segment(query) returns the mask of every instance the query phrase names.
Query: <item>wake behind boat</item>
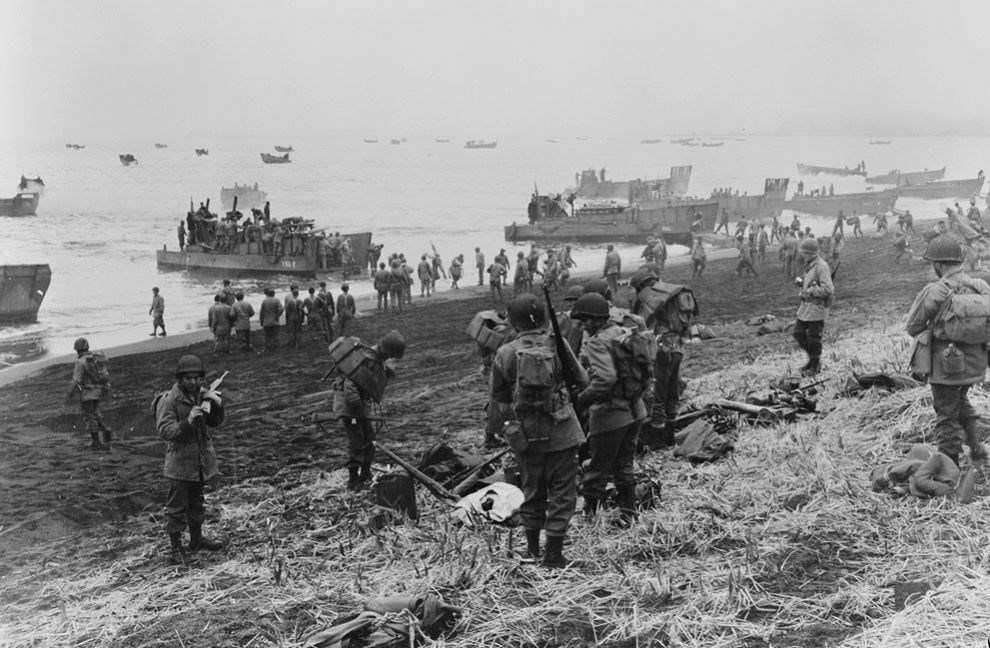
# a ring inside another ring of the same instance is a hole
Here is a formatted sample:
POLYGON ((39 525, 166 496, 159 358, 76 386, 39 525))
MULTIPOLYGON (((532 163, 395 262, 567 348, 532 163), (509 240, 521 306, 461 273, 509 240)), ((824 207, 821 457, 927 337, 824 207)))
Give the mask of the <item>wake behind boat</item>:
POLYGON ((861 161, 857 166, 852 169, 848 167, 842 168, 809 165, 797 163, 797 170, 800 175, 814 175, 823 174, 845 176, 853 176, 855 175, 866 176, 866 170, 865 163, 861 161))

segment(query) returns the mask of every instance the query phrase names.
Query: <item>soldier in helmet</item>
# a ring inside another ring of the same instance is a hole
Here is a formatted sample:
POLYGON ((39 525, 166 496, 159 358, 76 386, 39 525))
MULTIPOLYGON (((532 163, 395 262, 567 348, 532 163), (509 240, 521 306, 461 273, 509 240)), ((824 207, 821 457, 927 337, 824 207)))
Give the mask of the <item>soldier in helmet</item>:
POLYGON ((990 300, 990 286, 983 280, 971 277, 962 270, 963 255, 960 244, 950 234, 934 238, 928 245, 922 258, 932 263, 937 280, 928 284, 919 292, 908 314, 906 331, 919 340, 912 358, 912 371, 917 375, 926 375, 931 386, 933 407, 935 411, 935 434, 940 452, 949 456, 958 465, 963 442, 970 448, 970 458, 973 463, 986 462, 987 452, 981 441, 982 420, 968 399, 968 388, 984 381, 987 367, 987 347, 985 343, 969 343, 959 340, 950 340, 946 334, 944 314, 952 305, 946 303, 952 295, 975 294, 983 296, 985 301, 990 300))
POLYGON ((110 451, 113 437, 112 430, 106 425, 99 411, 100 399, 109 392, 109 374, 107 369, 105 356, 100 352, 92 353, 87 338, 78 338, 72 346, 77 353, 77 359, 73 369, 72 384, 67 398, 69 399, 78 394, 83 418, 83 430, 89 433, 92 449, 110 451))
MULTIPOLYGON (((348 456, 347 465, 349 475, 348 488, 352 490, 361 489, 371 478, 371 466, 375 453, 374 441, 375 437, 374 428, 369 417, 373 412, 374 401, 367 388, 348 376, 336 375, 333 384, 334 393, 333 402, 333 411, 340 421, 347 437, 348 456)), ((387 379, 394 377, 394 371, 386 362, 391 359, 402 359, 407 345, 404 338, 398 331, 392 330, 380 339, 376 345, 367 347, 374 362, 371 372, 387 379)))
POLYGON ((215 354, 229 355, 230 349, 231 330, 236 316, 234 310, 226 301, 226 293, 220 292, 214 297, 214 305, 208 310, 208 324, 211 331, 214 335, 215 344, 214 349, 215 354))
POLYGON ((635 481, 633 466, 640 428, 647 415, 642 398, 645 382, 640 389, 628 389, 629 385, 620 383, 620 374, 612 348, 618 338, 630 335, 630 331, 610 321, 608 302, 599 293, 587 293, 578 298, 571 312, 571 317, 579 322, 587 338, 582 346, 580 361, 588 372, 589 384, 578 396, 578 407, 589 409, 589 439, 590 461, 582 479, 582 490, 585 501, 585 516, 593 516, 605 502, 607 482, 611 479, 616 487, 616 500, 621 510, 623 523, 631 523, 635 516, 635 481))
POLYGON ((612 244, 608 244, 602 276, 606 279, 608 286, 614 296, 618 293, 618 281, 620 277, 621 269, 621 257, 612 244))
POLYGON ((170 561, 174 564, 183 563, 185 553, 181 536, 187 525, 190 533, 189 552, 201 549, 216 551, 222 548, 221 544, 202 535, 202 527, 205 519, 204 496, 205 482, 218 474, 217 459, 210 429, 218 426, 224 421, 224 407, 219 395, 204 383, 205 371, 202 361, 196 355, 184 355, 178 360, 175 371, 176 381, 172 388, 158 397, 155 404, 156 423, 159 436, 166 442, 164 466, 164 475, 168 481, 165 528, 170 540, 170 561))
POLYGON ((802 375, 816 375, 820 370, 820 359, 822 352, 822 337, 827 314, 834 298, 834 287, 829 266, 819 255, 819 243, 812 237, 808 237, 799 244, 798 251, 804 265, 804 273, 799 294, 801 302, 797 312, 793 335, 799 346, 807 353, 808 361, 801 369, 802 375))
POLYGON ((498 349, 492 367, 489 405, 502 415, 504 435, 517 456, 525 499, 519 511, 527 540, 526 560, 536 561, 540 556, 540 534, 546 532, 546 544, 541 563, 547 567, 560 567, 568 565, 562 552, 564 539, 576 506, 577 450, 585 438, 563 379, 563 361, 571 364, 582 389, 588 378, 564 340, 565 359, 557 355, 554 341, 544 328, 546 313, 533 294, 524 294, 511 299, 507 308, 509 321, 518 331, 516 338, 498 349))
POLYGON ((343 283, 340 288, 341 292, 338 296, 336 306, 338 333, 342 336, 346 335, 347 328, 350 321, 355 317, 356 311, 356 306, 354 297, 349 294, 349 284, 343 283))
POLYGON ((264 335, 264 347, 266 352, 273 352, 278 350, 279 344, 278 338, 279 320, 285 310, 283 304, 276 298, 274 289, 268 288, 264 291, 266 296, 260 305, 259 314, 260 323, 262 327, 264 335))
POLYGON ((243 351, 251 351, 252 348, 250 340, 251 332, 250 320, 255 314, 253 307, 250 303, 244 300, 244 293, 239 291, 235 295, 236 302, 232 308, 234 315, 234 327, 237 335, 241 342, 241 347, 243 351))

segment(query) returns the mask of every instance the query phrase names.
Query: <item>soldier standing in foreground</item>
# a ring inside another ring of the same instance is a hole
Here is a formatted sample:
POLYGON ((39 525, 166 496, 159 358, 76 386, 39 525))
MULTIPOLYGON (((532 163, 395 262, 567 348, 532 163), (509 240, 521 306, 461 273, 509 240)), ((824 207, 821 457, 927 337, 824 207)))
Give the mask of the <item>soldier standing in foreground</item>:
POLYGON ((987 342, 965 336, 954 339, 955 330, 947 330, 945 315, 953 310, 954 303, 961 304, 964 298, 983 303, 985 313, 990 311, 990 287, 982 280, 969 277, 962 269, 963 256, 960 244, 949 236, 939 236, 930 242, 922 258, 931 262, 938 280, 928 284, 919 292, 908 314, 906 331, 919 340, 912 358, 912 372, 927 376, 931 387, 935 420, 935 434, 940 452, 949 456, 958 466, 963 440, 970 449, 970 459, 974 464, 986 461, 988 454, 981 441, 982 419, 967 397, 970 386, 984 381, 987 367, 987 342))
POLYGON ((149 313, 153 318, 153 333, 149 335, 157 338, 157 331, 160 326, 162 332, 162 337, 166 336, 165 324, 163 317, 165 305, 163 297, 160 296, 158 287, 152 287, 153 295, 149 313))
POLYGON ((799 294, 801 302, 797 312, 793 335, 798 344, 808 354, 808 362, 800 368, 803 375, 815 375, 821 370, 820 359, 822 352, 822 338, 825 320, 834 298, 834 288, 828 264, 819 257, 819 244, 814 238, 805 238, 797 248, 804 264, 804 275, 801 281, 801 290, 799 294))
POLYGON ((582 389, 588 378, 564 340, 566 358, 558 358, 554 341, 544 329, 545 312, 533 295, 527 294, 514 298, 507 307, 509 320, 518 332, 517 337, 496 351, 490 385, 491 405, 505 409, 510 405, 516 420, 506 425, 504 435, 518 457, 525 500, 519 510, 527 541, 527 560, 536 560, 540 555, 540 530, 546 532, 546 548, 541 564, 546 567, 564 567, 568 562, 562 553, 565 536, 576 506, 577 448, 585 439, 563 380, 563 362, 571 363, 582 389))
POLYGON ((156 400, 155 414, 159 436, 166 442, 164 468, 164 474, 168 481, 168 491, 166 505, 166 531, 170 540, 170 563, 177 564, 184 562, 185 552, 180 538, 187 525, 190 532, 189 551, 203 549, 214 551, 222 549, 221 544, 202 535, 202 526, 205 519, 204 496, 205 482, 218 474, 216 454, 209 428, 219 426, 224 421, 224 408, 219 395, 204 385, 205 370, 201 360, 195 354, 180 357, 176 367, 176 384, 156 400))
POLYGON ((91 449, 110 451, 113 437, 112 431, 105 423, 99 411, 99 400, 109 392, 109 375, 106 365, 106 359, 103 354, 90 352, 88 339, 78 337, 73 346, 78 355, 73 369, 72 384, 67 400, 78 394, 80 401, 84 431, 89 433, 91 440, 91 449))

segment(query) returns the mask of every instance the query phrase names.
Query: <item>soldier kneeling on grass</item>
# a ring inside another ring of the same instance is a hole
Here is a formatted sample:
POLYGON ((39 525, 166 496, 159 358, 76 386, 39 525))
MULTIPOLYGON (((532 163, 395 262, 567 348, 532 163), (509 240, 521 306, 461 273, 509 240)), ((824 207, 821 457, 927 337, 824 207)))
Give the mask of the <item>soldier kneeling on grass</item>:
POLYGON ((168 481, 168 490, 166 506, 166 528, 170 541, 170 562, 177 564, 184 562, 185 551, 181 542, 182 533, 188 525, 190 534, 189 551, 203 549, 214 551, 222 549, 221 544, 202 535, 202 527, 205 519, 204 494, 205 482, 218 474, 217 458, 210 429, 218 426, 224 421, 224 409, 221 397, 204 383, 205 371, 202 361, 196 355, 183 355, 176 365, 176 382, 169 391, 161 393, 153 402, 159 436, 166 442, 164 466, 164 474, 168 481))

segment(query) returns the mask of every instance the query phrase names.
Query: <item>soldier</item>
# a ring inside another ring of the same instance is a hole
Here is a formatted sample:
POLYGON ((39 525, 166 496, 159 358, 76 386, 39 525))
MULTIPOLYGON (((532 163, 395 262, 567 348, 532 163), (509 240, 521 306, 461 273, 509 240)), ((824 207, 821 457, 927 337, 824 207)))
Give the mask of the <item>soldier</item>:
POLYGON ((187 234, 184 221, 180 220, 177 230, 178 239, 180 251, 183 250, 186 243, 187 234))
POLYGON ((224 301, 230 306, 234 306, 236 299, 236 292, 231 286, 231 281, 228 279, 223 279, 223 286, 221 290, 224 295, 224 301))
POLYGON ((769 244, 769 236, 764 223, 760 223, 757 232, 757 241, 758 257, 760 261, 765 262, 766 260, 766 250, 769 244))
POLYGON ((478 274, 478 286, 483 286, 484 284, 483 277, 486 265, 485 262, 485 255, 481 252, 479 247, 475 247, 476 259, 476 266, 478 274))
POLYGON ((907 333, 919 339, 911 361, 913 373, 927 377, 932 393, 932 404, 935 411, 935 434, 940 452, 949 456, 958 466, 964 440, 970 451, 970 459, 974 464, 987 461, 987 451, 982 442, 983 420, 967 398, 970 386, 984 382, 987 366, 987 345, 974 340, 950 339, 946 326, 955 302, 954 296, 980 295, 984 313, 990 296, 990 288, 985 281, 971 277, 962 270, 962 247, 951 236, 939 236, 928 244, 923 258, 931 262, 938 280, 928 284, 919 292, 908 314, 906 327, 907 333))
POLYGON ((340 288, 342 292, 338 295, 336 304, 337 322, 337 328, 341 336, 346 335, 348 323, 353 319, 356 313, 356 306, 354 297, 349 294, 349 284, 343 283, 340 288))
POLYGON ((318 306, 315 287, 311 286, 308 289, 308 295, 302 300, 302 310, 306 321, 309 334, 311 340, 316 340, 317 336, 324 339, 325 344, 331 342, 325 338, 325 330, 322 321, 322 314, 318 306))
POLYGON ((264 332, 265 350, 270 352, 277 350, 279 346, 278 337, 279 320, 285 310, 281 302, 276 298, 274 289, 268 288, 265 292, 266 296, 260 307, 259 316, 260 322, 264 332))
POLYGON ((377 311, 388 311, 388 296, 389 274, 384 262, 379 262, 379 268, 374 274, 374 285, 377 295, 377 311))
POLYGON ((367 258, 370 276, 374 277, 384 245, 379 243, 374 243, 369 245, 367 253, 367 258))
POLYGON ((411 266, 407 262, 404 255, 400 254, 401 269, 404 277, 404 291, 403 293, 406 304, 412 304, 411 293, 411 288, 414 282, 413 277, 414 272, 411 266))
POLYGON ((252 351, 250 339, 250 320, 255 314, 254 310, 250 303, 244 301, 244 296, 243 292, 239 291, 235 295, 235 303, 232 308, 235 316, 234 327, 237 336, 241 341, 241 347, 242 351, 252 351))
POLYGON ((726 208, 722 206, 721 211, 719 216, 719 220, 713 234, 718 234, 723 228, 727 237, 730 233, 729 228, 729 215, 726 208))
POLYGON ((819 244, 814 238, 807 238, 799 244, 798 251, 804 265, 804 276, 800 281, 801 289, 800 293, 801 303, 797 312, 793 335, 799 346, 807 353, 808 361, 801 369, 802 375, 815 375, 821 370, 820 359, 822 352, 822 338, 825 320, 834 297, 834 288, 828 264, 819 257, 819 244))
POLYGON ((87 338, 78 338, 72 346, 77 353, 77 359, 73 369, 71 388, 67 396, 67 400, 78 394, 80 401, 84 432, 88 432, 91 439, 90 449, 110 451, 114 433, 105 423, 99 410, 100 399, 109 392, 109 375, 105 356, 101 353, 91 353, 87 338))
POLYGON ((700 236, 694 239, 691 252, 691 256, 693 268, 692 273, 692 277, 701 277, 707 263, 707 254, 703 246, 703 240, 700 236))
POLYGON ((504 249, 500 249, 499 254, 494 257, 494 261, 498 262, 505 268, 506 272, 506 277, 503 283, 503 287, 507 282, 507 273, 510 268, 510 264, 509 259, 504 249))
POLYGON ((431 296, 434 278, 432 271, 432 267, 430 263, 427 259, 427 254, 422 254, 420 262, 417 267, 417 273, 421 286, 421 297, 426 297, 431 296))
POLYGON ((463 268, 464 258, 462 254, 454 258, 449 269, 450 276, 452 284, 452 289, 459 289, 458 283, 463 274, 463 268))
POLYGON ((613 295, 618 294, 618 281, 621 271, 621 257, 612 244, 608 244, 602 276, 606 279, 613 295))
POLYGON ((202 362, 195 354, 180 357, 176 367, 176 382, 169 391, 160 394, 155 403, 156 423, 159 436, 166 442, 164 466, 164 475, 168 481, 165 528, 170 540, 170 563, 178 564, 184 563, 185 551, 182 545, 182 533, 188 525, 190 535, 189 551, 203 550, 216 551, 222 549, 221 543, 203 536, 202 528, 205 517, 204 483, 218 474, 216 453, 209 428, 218 426, 224 421, 224 407, 219 394, 206 386, 204 382, 205 370, 202 362))
POLYGON ((497 292, 498 300, 502 300, 502 289, 503 279, 507 273, 506 268, 496 261, 494 261, 488 268, 490 290, 492 298, 494 299, 497 292))
POLYGON ((566 566, 568 562, 562 553, 565 534, 576 507, 577 449, 584 437, 563 379, 563 361, 573 367, 580 389, 587 383, 587 377, 568 345, 563 341, 565 358, 558 357, 554 341, 544 328, 545 311, 532 294, 515 297, 508 305, 508 318, 518 332, 517 337, 496 351, 490 384, 491 406, 513 415, 516 421, 505 426, 505 435, 516 454, 525 498, 519 510, 527 541, 526 559, 533 561, 540 557, 540 530, 546 532, 546 550, 542 557, 542 565, 550 568, 566 566), (542 388, 532 385, 533 379, 546 386, 542 388))
POLYGON ((298 299, 298 286, 290 285, 290 294, 284 298, 285 325, 288 337, 287 348, 297 348, 299 341, 299 337, 301 333, 302 317, 301 303, 298 299))
POLYGON ((665 264, 668 257, 668 252, 666 244, 661 232, 656 238, 654 242, 653 249, 654 250, 653 255, 660 271, 664 271, 665 264))
MULTIPOLYGON (((375 434, 370 417, 374 400, 364 387, 348 377, 337 375, 333 383, 333 410, 341 424, 347 437, 348 451, 347 466, 349 475, 348 488, 355 491, 372 478, 370 470, 375 450, 374 444, 375 434)), ((402 359, 406 348, 406 342, 401 334, 393 330, 381 338, 378 343, 369 349, 373 362, 372 372, 388 379, 394 377, 394 370, 386 363, 391 358, 402 359)))
POLYGON ((590 461, 581 480, 585 504, 584 511, 586 516, 594 515, 606 500, 606 487, 610 477, 616 488, 616 501, 620 507, 623 523, 629 525, 635 518, 635 481, 633 466, 640 428, 647 415, 641 395, 649 383, 649 364, 643 367, 643 382, 637 385, 627 385, 620 374, 613 348, 619 339, 630 336, 632 332, 609 321, 608 302, 598 293, 589 293, 581 296, 575 303, 570 316, 579 322, 585 336, 580 355, 581 364, 588 372, 589 384, 578 396, 578 407, 589 409, 589 439, 590 461))
POLYGON ((333 296, 327 289, 325 280, 319 283, 319 290, 316 295, 314 303, 317 311, 320 316, 320 322, 322 326, 322 334, 327 343, 331 342, 334 338, 333 319, 336 314, 333 296))
POLYGON ((208 312, 208 325, 214 336, 214 354, 220 354, 229 355, 230 347, 231 328, 236 316, 232 308, 225 302, 225 294, 221 292, 215 295, 214 302, 208 312))
POLYGON ((160 326, 162 332, 162 337, 167 336, 163 317, 165 305, 163 297, 160 296, 158 287, 153 287, 152 290, 153 295, 149 313, 153 318, 153 333, 149 336, 157 338, 157 331, 160 326))
POLYGON ((847 223, 853 227, 853 234, 854 238, 864 237, 861 227, 861 220, 859 216, 854 209, 851 216, 847 219, 847 223))
POLYGON ((752 246, 748 239, 741 241, 739 248, 739 258, 735 272, 739 276, 743 276, 743 272, 747 272, 753 276, 759 276, 753 264, 752 246))
POLYGON ((405 298, 406 280, 406 276, 401 267, 400 260, 397 258, 391 261, 391 268, 389 276, 389 290, 391 305, 392 309, 401 313, 403 304, 405 298))

